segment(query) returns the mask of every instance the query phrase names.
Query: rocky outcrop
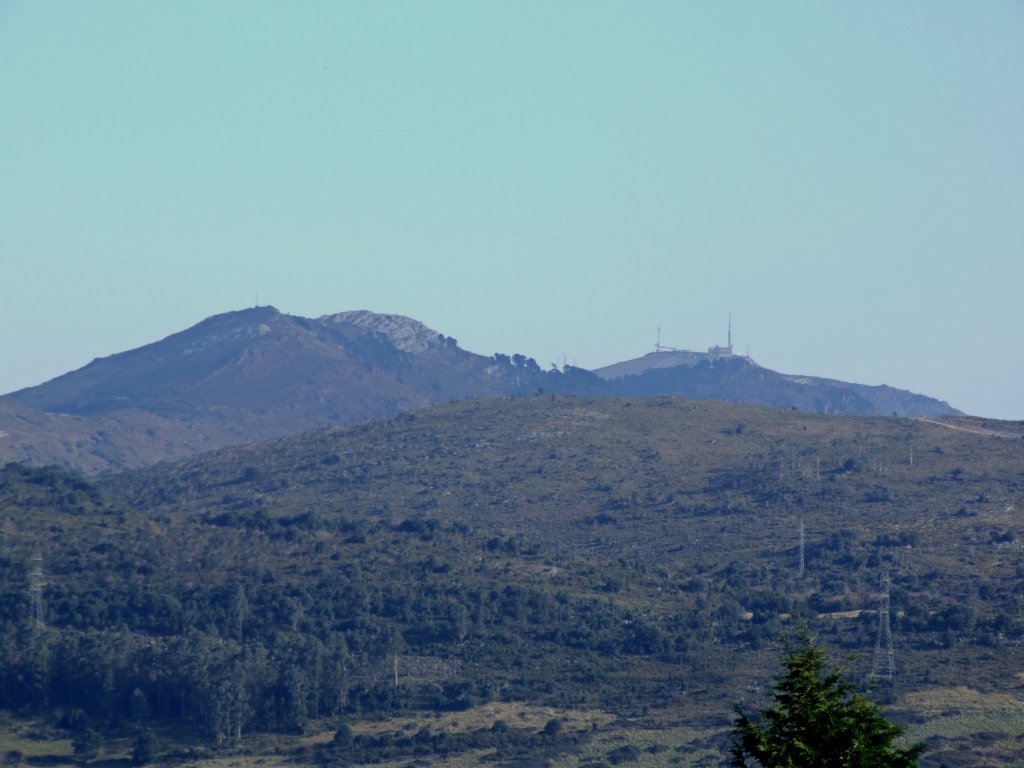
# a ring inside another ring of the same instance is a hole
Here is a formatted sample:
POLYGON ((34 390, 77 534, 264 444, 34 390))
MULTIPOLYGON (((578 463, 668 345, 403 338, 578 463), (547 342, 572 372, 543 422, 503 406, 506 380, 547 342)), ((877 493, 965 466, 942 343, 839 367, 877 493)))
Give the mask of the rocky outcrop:
POLYGON ((318 322, 337 325, 346 324, 381 334, 397 349, 413 354, 454 345, 454 341, 421 323, 405 316, 390 314, 379 314, 364 310, 356 310, 318 317, 318 322))

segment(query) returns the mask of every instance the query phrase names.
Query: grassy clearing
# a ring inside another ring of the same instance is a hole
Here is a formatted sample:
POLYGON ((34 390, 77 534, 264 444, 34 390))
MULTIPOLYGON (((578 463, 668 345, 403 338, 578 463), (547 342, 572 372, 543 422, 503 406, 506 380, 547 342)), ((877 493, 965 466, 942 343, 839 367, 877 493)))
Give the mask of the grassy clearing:
POLYGON ((53 762, 63 759, 70 759, 72 752, 70 739, 58 738, 40 722, 35 720, 22 720, 4 717, 0 722, 0 755, 20 753, 24 760, 32 760, 38 762, 53 762))
POLYGON ((631 727, 624 729, 612 729, 596 735, 592 743, 582 753, 554 761, 556 768, 579 768, 586 765, 623 763, 636 768, 695 768, 708 765, 719 765, 723 757, 720 745, 722 732, 713 730, 696 730, 688 728, 655 729, 631 727))
POLYGON ((176 764, 184 768, 249 768, 255 766, 262 768, 284 768, 296 765, 293 759, 287 757, 274 755, 265 756, 251 755, 241 755, 243 756, 186 761, 176 764))
MULTIPOLYGON (((355 734, 374 735, 386 732, 412 733, 425 726, 434 732, 456 733, 490 728, 501 719, 511 727, 540 730, 552 719, 561 720, 564 733, 584 732, 593 739, 579 754, 566 756, 552 762, 558 768, 569 768, 613 762, 616 755, 629 754, 628 764, 640 768, 685 768, 716 764, 722 753, 716 745, 720 732, 682 727, 674 723, 659 727, 618 720, 611 713, 595 710, 572 710, 510 702, 490 702, 467 711, 446 713, 417 712, 390 719, 354 721, 350 724, 355 734)), ((276 734, 255 734, 244 737, 229 755, 217 755, 201 747, 192 757, 175 760, 183 768, 284 768, 297 766, 295 750, 329 742, 335 734, 330 722, 324 722, 301 738, 276 734)), ((0 755, 17 752, 22 762, 57 764, 72 763, 72 743, 39 719, 28 720, 12 718, 5 720, 0 728, 0 755)), ((439 756, 426 755, 415 758, 416 765, 440 765, 462 768, 478 767, 493 750, 468 750, 462 753, 439 756)), ((108 738, 93 766, 126 766, 131 758, 131 738, 108 738)), ((161 734, 161 752, 193 750, 198 746, 188 733, 166 731, 161 734)), ((397 768, 411 764, 410 756, 372 764, 381 768, 397 768)))
POLYGON ((964 687, 929 689, 909 693, 903 699, 902 706, 922 714, 927 718, 926 722, 908 728, 908 738, 917 741, 937 737, 952 739, 985 733, 1002 734, 1017 737, 1024 736, 1024 698, 1004 693, 984 693, 964 687))
MULTIPOLYGON (((476 750, 453 755, 447 755, 442 758, 428 756, 411 759, 406 757, 400 759, 369 764, 377 768, 408 768, 412 762, 417 766, 445 766, 445 768, 477 768, 487 764, 486 756, 493 753, 486 750, 476 750)), ((362 764, 352 764, 357 766, 362 764)))
POLYGON ((924 720, 908 727, 905 739, 906 743, 925 742, 929 748, 922 761, 922 766, 991 766, 1022 765, 1019 757, 1024 739, 1024 698, 1018 693, 986 693, 962 686, 939 688, 929 688, 908 693, 902 698, 900 709, 911 711, 924 720))
POLYGON ((953 711, 963 711, 980 712, 997 710, 1024 714, 1024 691, 1019 695, 1003 693, 986 693, 962 686, 950 688, 932 688, 911 692, 904 696, 901 703, 904 707, 916 710, 926 715, 941 714, 953 711))
POLYGON ((551 707, 530 705, 518 702, 490 702, 469 710, 457 712, 423 712, 392 719, 377 721, 359 721, 351 723, 353 733, 375 735, 385 732, 413 731, 425 726, 436 732, 444 731, 458 733, 490 728, 499 720, 503 720, 511 727, 541 730, 550 719, 561 719, 564 730, 575 731, 606 726, 614 720, 614 715, 596 710, 568 710, 551 707))
MULTIPOLYGON (((459 733, 491 728, 496 721, 503 720, 512 728, 542 730, 550 719, 560 719, 566 732, 588 731, 610 727, 615 718, 611 714, 594 710, 570 710, 511 702, 490 702, 466 711, 441 713, 429 711, 409 713, 394 718, 350 721, 350 725, 355 735, 375 736, 384 733, 401 733, 409 735, 426 726, 433 732, 459 733)), ((239 747, 240 755, 193 759, 180 763, 189 768, 243 768, 247 766, 260 766, 264 768, 281 768, 297 765, 294 755, 287 754, 297 747, 312 747, 328 743, 334 738, 335 730, 332 723, 324 722, 311 728, 312 732, 300 738, 277 735, 254 735, 245 737, 239 747)), ((462 753, 446 755, 442 758, 428 755, 415 758, 421 765, 478 766, 489 750, 469 750, 462 753)), ((397 760, 372 763, 381 768, 409 765, 411 758, 406 756, 397 760)))

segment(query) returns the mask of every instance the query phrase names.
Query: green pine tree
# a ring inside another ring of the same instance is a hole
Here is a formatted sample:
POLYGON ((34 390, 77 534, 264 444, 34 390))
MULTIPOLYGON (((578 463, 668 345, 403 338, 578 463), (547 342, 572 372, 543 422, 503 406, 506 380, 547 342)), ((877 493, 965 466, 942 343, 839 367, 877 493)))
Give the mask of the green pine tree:
POLYGON ((904 730, 885 718, 878 706, 856 691, 856 686, 844 679, 841 671, 828 665, 825 652, 810 635, 804 635, 800 644, 790 648, 782 662, 784 672, 775 684, 774 705, 762 711, 756 720, 749 719, 738 707, 733 733, 732 766, 738 768, 913 768, 925 746, 918 744, 904 749, 894 745, 904 730))

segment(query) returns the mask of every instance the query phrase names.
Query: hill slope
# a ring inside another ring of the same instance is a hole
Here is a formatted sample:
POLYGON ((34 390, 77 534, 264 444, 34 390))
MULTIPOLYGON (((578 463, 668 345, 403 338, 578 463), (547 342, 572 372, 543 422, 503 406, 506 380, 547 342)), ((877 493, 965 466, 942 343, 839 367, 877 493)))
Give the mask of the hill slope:
POLYGON ((158 342, 105 358, 39 386, 25 389, 0 398, 0 427, 8 434, 0 440, 0 459, 62 464, 91 471, 149 464, 223 446, 257 441, 326 425, 360 421, 452 399, 505 393, 518 387, 523 372, 460 349, 454 341, 408 318, 362 312, 343 313, 313 320, 282 314, 270 306, 218 315, 158 342), (64 430, 73 423, 70 437, 64 430))
MULTIPOLYGON (((1023 439, 995 437, 996 424, 984 435, 911 419, 830 417, 676 398, 614 399, 541 396, 448 404, 354 427, 327 429, 105 478, 99 486, 49 471, 7 467, 0 488, 5 514, 4 615, 10 629, 26 618, 25 577, 31 553, 38 549, 46 563, 51 652, 75 663, 47 689, 58 703, 115 710, 138 687, 156 715, 172 719, 185 712, 215 738, 239 716, 245 729, 291 728, 327 714, 462 708, 497 699, 592 713, 596 723, 622 716, 708 729, 726 723, 729 701, 756 700, 774 671, 774 641, 800 615, 839 652, 865 651, 851 672, 866 677, 878 628, 879 578, 889 572, 899 686, 889 694, 908 717, 942 728, 944 714, 925 705, 964 685, 996 702, 1018 695, 1024 624, 1019 598, 1023 439), (251 702, 225 720, 216 719, 218 697, 231 695, 251 702), (123 698, 96 699, 105 674, 123 688, 123 698), (805 573, 799 574, 801 520, 805 530, 805 573), (395 655, 400 656, 398 687, 391 680, 395 655), (247 681, 245 691, 225 688, 235 679, 247 681)), ((966 734, 932 744, 948 765, 971 765, 974 745, 999 755, 1003 737, 966 734)), ((30 658, 8 645, 6 696, 32 696, 30 658)))
POLYGON ((10 398, 39 410, 80 415, 105 415, 134 408, 166 417, 210 421, 238 430, 251 439, 335 422, 368 419, 404 407, 422 406, 438 398, 462 397, 483 390, 480 376, 490 361, 459 349, 453 341, 407 318, 348 312, 313 320, 283 314, 269 306, 214 316, 189 329, 152 344, 102 359, 40 386, 13 393, 10 398))
POLYGON ((748 357, 730 354, 702 353, 675 350, 654 352, 637 359, 598 369, 594 373, 609 383, 616 394, 622 396, 645 396, 671 394, 693 398, 717 399, 732 402, 790 408, 815 413, 830 413, 846 415, 930 417, 953 416, 961 414, 946 403, 933 398, 884 385, 870 386, 817 377, 782 374, 758 365, 748 357))
POLYGON ((225 446, 253 442, 333 424, 354 423, 428 405, 469 398, 545 392, 580 395, 676 395, 852 415, 902 415, 938 417, 958 413, 943 402, 888 387, 867 387, 830 380, 788 376, 757 366, 747 358, 686 353, 658 353, 593 373, 576 368, 543 372, 533 360, 520 355, 496 354, 489 358, 461 350, 455 341, 409 318, 359 311, 310 319, 282 314, 270 306, 213 316, 191 328, 154 343, 102 359, 53 380, 0 398, 0 460, 59 464, 92 472, 142 466, 225 446))

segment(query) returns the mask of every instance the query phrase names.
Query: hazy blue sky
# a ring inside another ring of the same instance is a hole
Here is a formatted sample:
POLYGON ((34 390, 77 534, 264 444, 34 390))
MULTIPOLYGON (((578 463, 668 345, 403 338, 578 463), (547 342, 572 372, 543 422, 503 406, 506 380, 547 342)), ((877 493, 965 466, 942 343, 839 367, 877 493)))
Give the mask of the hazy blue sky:
POLYGON ((305 317, 361 308, 413 316, 479 354, 516 353, 593 368, 650 352, 660 323, 665 344, 694 349, 725 343, 728 312, 732 312, 734 346, 772 369, 912 389, 981 415, 1024 420, 1024 4, 1018 0, 890 2, 601 2, 597 0, 424 2, 0 1, 0 393, 35 384, 92 360, 158 339, 220 312, 264 302, 305 317))

